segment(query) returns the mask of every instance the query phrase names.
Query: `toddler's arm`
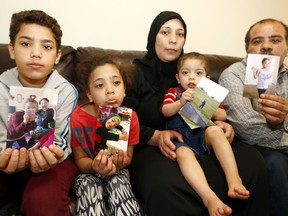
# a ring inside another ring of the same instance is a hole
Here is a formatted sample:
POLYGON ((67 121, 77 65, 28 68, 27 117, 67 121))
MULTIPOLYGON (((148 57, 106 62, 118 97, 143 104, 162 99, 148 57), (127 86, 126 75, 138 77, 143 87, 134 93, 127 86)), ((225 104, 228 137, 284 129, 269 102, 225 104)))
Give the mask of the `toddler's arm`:
POLYGON ((214 114, 213 114, 212 118, 216 121, 216 120, 219 121, 225 121, 227 117, 227 115, 225 109, 218 107, 218 108, 214 114))
POLYGON ((183 92, 181 97, 180 100, 178 100, 172 103, 166 104, 164 104, 162 108, 162 112, 165 117, 170 117, 174 115, 184 106, 187 101, 189 101, 193 100, 194 94, 194 90, 190 88, 183 92))

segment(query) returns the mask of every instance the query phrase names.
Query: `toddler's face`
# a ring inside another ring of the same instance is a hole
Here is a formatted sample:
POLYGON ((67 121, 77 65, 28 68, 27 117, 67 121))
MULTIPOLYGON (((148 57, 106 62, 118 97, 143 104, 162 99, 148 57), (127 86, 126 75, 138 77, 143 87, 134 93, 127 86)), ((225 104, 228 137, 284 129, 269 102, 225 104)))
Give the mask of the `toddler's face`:
POLYGON ((87 92, 87 95, 91 102, 92 100, 97 108, 100 105, 119 106, 122 104, 125 94, 125 89, 123 80, 119 70, 115 65, 109 64, 105 64, 94 69, 90 76, 89 89, 87 92))
POLYGON ((189 88, 195 88, 198 83, 202 77, 207 75, 203 61, 202 61, 198 59, 186 59, 178 72, 178 74, 176 74, 176 78, 178 82, 185 90, 189 88))

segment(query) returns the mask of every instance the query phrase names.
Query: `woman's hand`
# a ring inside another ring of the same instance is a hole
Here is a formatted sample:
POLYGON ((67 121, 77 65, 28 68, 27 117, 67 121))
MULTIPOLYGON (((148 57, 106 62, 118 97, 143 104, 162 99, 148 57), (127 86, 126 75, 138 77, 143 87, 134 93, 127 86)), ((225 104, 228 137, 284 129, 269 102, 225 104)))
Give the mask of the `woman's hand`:
POLYGON ((233 127, 229 124, 225 122, 221 121, 215 121, 214 123, 224 131, 225 136, 229 142, 229 143, 233 143, 232 142, 234 138, 235 134, 233 127))
POLYGON ((107 149, 103 150, 100 150, 100 151, 97 155, 93 160, 92 163, 92 169, 97 173, 104 175, 111 175, 115 174, 116 170, 116 166, 113 163, 113 157, 110 157, 108 154, 108 153, 107 149))
POLYGON ((64 151, 58 146, 54 145, 50 145, 47 149, 47 147, 44 147, 39 149, 35 149, 29 152, 29 156, 30 166, 31 171, 35 173, 39 173, 47 171, 56 166, 60 158, 61 159, 64 155, 64 151))
POLYGON ((2 154, 0 156, 0 170, 4 171, 5 173, 10 174, 21 171, 28 167, 28 151, 26 148, 22 148, 19 150, 14 150, 10 148, 6 148, 2 154))
POLYGON ((183 139, 181 134, 175 131, 171 130, 166 130, 162 131, 156 130, 153 135, 149 142, 149 144, 158 146, 163 155, 171 159, 172 160, 176 160, 175 146, 172 141, 172 140, 176 139, 180 142, 183 142, 183 139))

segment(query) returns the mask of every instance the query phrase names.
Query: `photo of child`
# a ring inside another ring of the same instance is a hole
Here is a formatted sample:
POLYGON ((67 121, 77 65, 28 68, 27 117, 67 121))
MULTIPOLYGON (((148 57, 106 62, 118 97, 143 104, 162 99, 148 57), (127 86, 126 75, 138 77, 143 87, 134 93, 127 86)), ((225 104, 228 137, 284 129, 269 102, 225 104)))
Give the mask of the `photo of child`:
POLYGON ((48 146, 53 143, 54 139, 55 125, 57 100, 58 96, 58 91, 54 89, 47 89, 20 87, 11 86, 10 92, 9 105, 11 111, 8 116, 7 142, 6 147, 14 149, 19 149, 22 147, 29 149, 33 149, 38 148, 44 145, 48 146))
POLYGON ((278 75, 279 61, 279 56, 264 55, 258 54, 248 54, 244 86, 244 91, 243 93, 244 97, 253 98, 259 98, 260 94, 266 93, 269 94, 274 94, 276 90, 276 84, 278 75))

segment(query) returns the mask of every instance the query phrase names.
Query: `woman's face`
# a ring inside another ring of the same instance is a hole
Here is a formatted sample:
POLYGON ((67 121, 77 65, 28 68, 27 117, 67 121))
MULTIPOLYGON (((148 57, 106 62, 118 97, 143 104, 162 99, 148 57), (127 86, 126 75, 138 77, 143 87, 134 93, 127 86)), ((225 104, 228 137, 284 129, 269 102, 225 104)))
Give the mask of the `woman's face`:
POLYGON ((178 59, 182 52, 183 47, 185 43, 185 31, 184 29, 181 21, 175 18, 168 21, 162 25, 156 37, 155 50, 158 57, 161 61, 169 63, 178 59))

